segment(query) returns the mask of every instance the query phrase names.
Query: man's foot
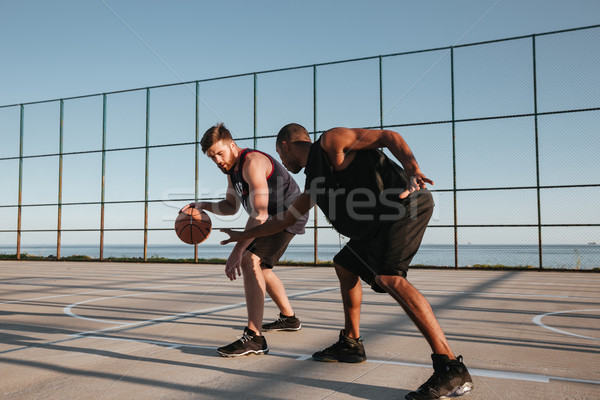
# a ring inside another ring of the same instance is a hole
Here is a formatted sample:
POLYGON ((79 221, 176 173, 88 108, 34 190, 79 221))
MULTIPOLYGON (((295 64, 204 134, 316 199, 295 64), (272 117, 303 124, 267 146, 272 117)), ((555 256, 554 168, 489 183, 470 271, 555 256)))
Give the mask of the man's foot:
POLYGON ((226 346, 218 348, 217 351, 222 357, 236 357, 250 355, 260 355, 268 353, 269 350, 264 336, 259 336, 253 331, 246 327, 244 330, 243 335, 236 341, 226 346))
POLYGON ((274 322, 262 325, 262 331, 297 331, 301 329, 301 324, 299 319, 295 315, 290 317, 285 316, 280 313, 280 317, 274 322))
POLYGON ((474 387, 471 376, 462 361, 462 356, 458 356, 456 360, 450 360, 447 355, 432 354, 434 373, 429 379, 415 391, 408 393, 405 397, 406 400, 422 400, 447 399, 461 396, 471 391, 474 387))
POLYGON ((345 335, 344 330, 341 330, 338 341, 331 346, 321 351, 319 351, 313 354, 312 358, 317 361, 331 362, 335 362, 358 363, 366 361, 366 357, 363 345, 363 340, 361 336, 356 340, 345 335))

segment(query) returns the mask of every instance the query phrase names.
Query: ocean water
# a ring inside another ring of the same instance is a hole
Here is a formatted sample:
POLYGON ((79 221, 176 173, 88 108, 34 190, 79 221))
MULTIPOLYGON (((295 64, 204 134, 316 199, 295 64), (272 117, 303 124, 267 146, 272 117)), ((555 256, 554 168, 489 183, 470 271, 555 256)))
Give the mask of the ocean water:
MULTIPOLYGON (((476 264, 539 267, 538 245, 458 245, 458 266, 471 266, 476 264)), ((543 245, 543 263, 545 268, 569 268, 590 269, 600 267, 600 245, 580 244, 582 245, 543 245)), ((446 244, 423 244, 413 260, 412 265, 454 266, 454 246, 446 244)), ((180 244, 175 245, 148 245, 148 257, 155 256, 174 259, 183 258, 194 258, 193 246, 180 244)), ((290 244, 282 260, 306 262, 312 262, 314 258, 313 246, 309 244, 290 244)), ((143 257, 143 245, 105 245, 103 257, 143 257)), ((207 259, 212 258, 226 258, 233 246, 201 244, 198 247, 198 257, 207 259)), ((95 258, 99 257, 99 245, 64 245, 61 249, 61 256, 86 255, 95 258)), ((52 245, 22 246, 21 252, 41 256, 56 255, 56 246, 52 245)), ((323 244, 318 246, 318 260, 323 261, 331 261, 340 248, 340 244, 323 244)), ((0 245, 0 254, 16 254, 16 248, 0 245)))

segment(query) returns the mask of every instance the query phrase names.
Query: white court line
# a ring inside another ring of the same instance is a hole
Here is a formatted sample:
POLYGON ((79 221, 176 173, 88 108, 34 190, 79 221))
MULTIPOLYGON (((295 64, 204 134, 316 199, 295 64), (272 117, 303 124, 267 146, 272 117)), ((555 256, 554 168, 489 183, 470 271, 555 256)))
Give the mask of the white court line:
MULTIPOLYGON (((71 304, 63 309, 63 312, 68 315, 75 318, 89 321, 122 325, 128 325, 128 323, 120 322, 116 321, 93 318, 85 317, 77 314, 72 311, 72 308, 85 304, 98 301, 127 297, 131 297, 149 295, 164 294, 181 293, 186 291, 154 291, 152 292, 146 292, 131 294, 98 298, 91 299, 71 304)), ((173 286, 192 286, 190 285, 170 285, 173 286)), ((162 286, 158 288, 164 288, 170 286, 162 286)))
MULTIPOLYGON (((129 325, 126 323, 116 321, 91 318, 82 316, 73 312, 71 309, 80 305, 98 301, 117 298, 141 296, 148 295, 164 294, 183 293, 188 291, 186 290, 180 291, 160 291, 146 292, 107 297, 97 298, 87 300, 71 304, 63 309, 63 312, 68 315, 75 318, 96 322, 107 323, 122 325, 129 325)), ((184 285, 179 284, 175 285, 170 285, 151 288, 143 288, 146 289, 157 289, 175 286, 197 286, 195 285, 184 285)), ((219 290, 219 293, 238 291, 240 290, 236 288, 234 289, 219 290)))
MULTIPOLYGON (((174 284, 172 285, 164 285, 148 287, 134 287, 111 289, 103 289, 86 292, 81 292, 48 296, 33 298, 0 302, 0 305, 5 304, 25 303, 33 301, 45 300, 50 299, 66 297, 80 296, 93 294, 104 293, 119 291, 129 291, 142 290, 155 289, 167 287, 171 287, 180 286, 184 287, 189 286, 196 286, 200 288, 201 284, 174 284)), ((235 289, 231 289, 232 291, 235 289)))
MULTIPOLYGON (((469 372, 473 376, 512 380, 526 381, 530 382, 547 383, 553 380, 600 385, 600 381, 544 375, 485 369, 473 368, 469 368, 469 372)), ((116 338, 105 336, 83 335, 81 338, 132 342, 156 345, 170 349, 179 349, 183 347, 203 349, 216 351, 217 347, 167 342, 151 340, 126 338, 116 338)), ((393 361, 368 359, 366 363, 383 364, 431 369, 431 365, 393 361)), ((269 351, 268 355, 289 358, 299 361, 303 361, 311 359, 312 355, 277 352, 269 351)))
MULTIPOLYGON (((599 297, 587 297, 579 296, 557 295, 533 294, 500 293, 488 292, 455 291, 431 290, 419 290, 424 293, 464 294, 493 295, 501 296, 530 297, 558 298, 563 299, 567 298, 580 299, 596 299, 599 297)), ((129 291, 163 288, 168 286, 158 286, 154 287, 141 287, 133 288, 111 289, 94 290, 94 291, 65 294, 25 299, 0 302, 0 305, 5 304, 25 303, 27 302, 51 299, 55 298, 70 297, 82 295, 86 295, 119 291, 129 291)), ((193 285, 185 285, 182 284, 178 285, 168 285, 171 286, 195 286, 193 285)))
MULTIPOLYGON (((4 354, 39 347, 85 338, 92 337, 94 333, 100 333, 109 331, 122 332, 141 326, 145 324, 152 325, 166 321, 175 321, 183 318, 212 313, 213 312, 226 310, 246 306, 246 302, 200 310, 195 312, 184 313, 133 323, 96 330, 67 335, 70 338, 44 343, 38 345, 24 346, 4 351, 0 351, 0 354, 4 354)), ((337 290, 340 288, 334 287, 302 292, 288 295, 288 298, 302 297, 310 294, 314 294, 329 291, 337 290)), ((175 286, 191 286, 189 285, 172 285, 175 286)), ((264 302, 271 302, 270 298, 264 302)))
MULTIPOLYGON (((137 342, 158 345, 172 349, 187 347, 207 349, 216 349, 216 347, 182 344, 139 339, 115 338, 104 336, 97 336, 93 334, 117 330, 122 332, 144 324, 154 324, 172 320, 236 308, 245 305, 244 302, 230 305, 184 313, 126 324, 121 323, 117 326, 98 330, 73 334, 71 338, 52 342, 47 344, 52 344, 81 339, 96 339, 137 342)), ((470 369, 471 374, 475 376, 546 383, 555 380, 600 385, 600 381, 586 380, 564 377, 480 369, 470 369)), ((415 367, 431 369, 431 365, 400 362, 396 361, 366 360, 372 363, 415 367)), ((192 286, 190 285, 170 285, 166 286, 104 290, 89 292, 87 294, 116 291, 125 291, 154 289, 172 286, 192 286)), ((329 291, 338 290, 334 287, 296 293, 288 296, 290 298, 297 297, 329 291)), ((293 354, 270 352, 271 355, 293 358, 297 360, 305 360, 310 359, 311 355, 293 354)), ((434 291, 428 291, 442 293, 473 293, 490 295, 518 296, 514 294, 472 292, 434 291)), ((35 345, 0 352, 0 354, 36 347, 35 345)), ((106 299, 123 297, 132 295, 123 295, 101 298, 106 299)), ((73 296, 78 294, 50 296, 50 298, 57 297, 73 296)), ((558 297, 563 298, 568 296, 541 295, 545 297, 558 297)), ((581 311, 598 311, 596 310, 577 310, 581 311)), ((548 313, 540 316, 550 315, 554 313, 548 313)), ((74 302, 71 307, 79 304, 74 302)), ((536 295, 522 295, 528 297, 536 295)), ((272 301, 266 298, 265 302, 272 301)), ((79 318, 86 318, 74 315, 79 318)), ((24 302, 20 300, 14 302, 24 302)), ((135 294, 142 295, 147 293, 135 294)), ((548 329, 556 329, 548 327, 548 329)), ((107 322, 102 320, 98 321, 107 322)))
POLYGON ((47 296, 35 298, 17 300, 2 302, 0 302, 0 305, 5 304, 25 303, 28 302, 42 300, 57 298, 79 296, 87 295, 92 294, 105 293, 119 291, 127 291, 144 290, 162 288, 166 287, 181 286, 194 286, 190 284, 185 285, 183 284, 174 284, 172 285, 165 285, 149 287, 119 288, 121 289, 104 289, 85 292, 47 296))
POLYGON ((600 309, 585 309, 583 310, 568 310, 564 311, 552 312, 547 313, 538 315, 533 318, 533 322, 539 326, 546 329, 565 335, 567 335, 585 339, 600 341, 600 338, 590 337, 573 333, 555 328, 549 326, 544 324, 542 320, 545 316, 561 314, 581 312, 596 312, 600 311, 600 309))
MULTIPOLYGON (((247 305, 245 301, 243 302, 210 308, 166 316, 148 320, 124 324, 122 323, 117 323, 121 325, 102 329, 78 333, 72 336, 95 334, 96 333, 110 331, 118 329, 120 332, 128 330, 131 328, 143 325, 152 325, 163 322, 170 322, 189 317, 193 317, 200 315, 237 308, 247 305)), ((338 286, 320 289, 300 292, 288 295, 288 298, 293 298, 335 290, 339 290, 338 286)), ((63 310, 66 314, 68 310, 71 316, 83 319, 87 319, 89 318, 79 316, 71 312, 70 311, 70 307, 76 304, 64 308, 63 310)), ((122 296, 106 297, 106 299, 130 296, 132 295, 124 295, 122 296)), ((266 297, 265 303, 273 301, 271 299, 266 297)), ((99 321, 106 322, 101 320, 95 320, 99 321)))
POLYGON ((587 297, 579 296, 559 295, 537 294, 528 294, 512 293, 490 292, 463 291, 456 291, 434 290, 420 290, 421 293, 442 294, 464 294, 477 295, 488 296, 511 297, 518 297, 533 298, 537 297, 544 298, 572 299, 599 299, 599 297, 587 297))

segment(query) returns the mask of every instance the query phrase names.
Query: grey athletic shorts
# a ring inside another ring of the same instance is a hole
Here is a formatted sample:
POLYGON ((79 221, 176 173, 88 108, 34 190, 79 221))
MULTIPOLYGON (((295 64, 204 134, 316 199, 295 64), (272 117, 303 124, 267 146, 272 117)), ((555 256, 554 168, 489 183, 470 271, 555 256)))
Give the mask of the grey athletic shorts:
POLYGON ((261 267, 264 268, 272 269, 277 263, 286 250, 289 243, 295 235, 286 231, 281 231, 281 232, 268 236, 256 238, 246 249, 248 251, 258 256, 261 260, 261 267))
POLYGON ((409 213, 401 219, 391 223, 382 223, 380 228, 373 238, 365 240, 359 240, 351 239, 334 258, 334 262, 346 269, 360 276, 362 280, 369 284, 374 291, 384 293, 385 291, 375 283, 375 275, 395 275, 406 277, 410 263, 418 250, 427 226, 433 212, 433 202, 430 207, 420 207, 413 215, 409 213))

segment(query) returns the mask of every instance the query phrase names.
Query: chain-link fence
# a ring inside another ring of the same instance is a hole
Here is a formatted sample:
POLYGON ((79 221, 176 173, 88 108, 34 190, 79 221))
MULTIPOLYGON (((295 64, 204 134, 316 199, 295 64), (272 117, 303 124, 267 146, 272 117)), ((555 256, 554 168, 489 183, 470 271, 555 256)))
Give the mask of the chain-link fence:
MULTIPOLYGON (((216 228, 244 226, 245 215, 213 219, 214 229, 208 241, 197 247, 179 245, 172 228, 178 208, 195 199, 221 199, 226 186, 225 178, 199 149, 198 142, 205 129, 223 120, 241 147, 253 147, 275 155, 275 134, 290 121, 302 124, 316 137, 334 126, 393 129, 401 133, 410 145, 426 175, 437 183, 431 189, 438 205, 414 264, 460 266, 477 264, 591 269, 600 265, 600 209, 596 200, 600 192, 597 155, 600 145, 600 26, 595 26, 486 42, 260 72, 153 87, 0 107, 0 253, 21 255, 26 252, 45 255, 87 254, 95 258, 128 254, 146 259, 154 257, 225 257, 228 252, 217 244, 223 237, 216 228)), ((295 238, 285 257, 301 261, 330 260, 344 242, 318 210, 312 211, 306 235, 295 238)), ((303 188, 303 176, 297 175, 298 184, 303 188)))

